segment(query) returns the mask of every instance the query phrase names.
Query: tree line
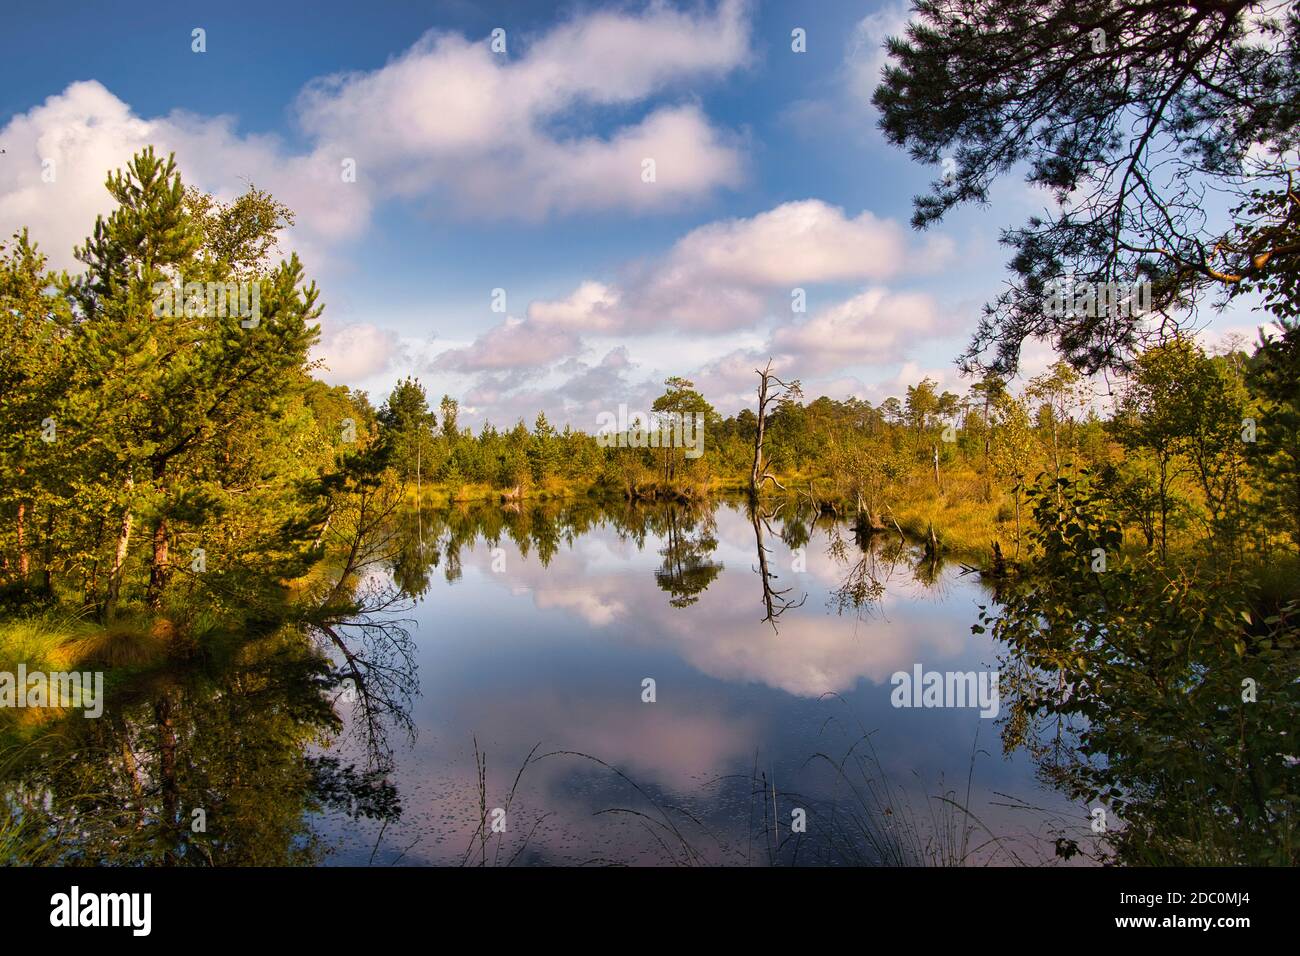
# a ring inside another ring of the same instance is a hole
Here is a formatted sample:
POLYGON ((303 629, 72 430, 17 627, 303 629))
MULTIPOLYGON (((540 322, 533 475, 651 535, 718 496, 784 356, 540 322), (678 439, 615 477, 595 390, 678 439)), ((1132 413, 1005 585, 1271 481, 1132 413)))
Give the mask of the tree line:
POLYGON ((559 430, 540 412, 530 426, 463 428, 457 401, 446 394, 434 408, 418 379, 403 379, 377 409, 364 393, 318 382, 310 355, 322 306, 296 255, 268 264, 293 213, 256 187, 228 204, 184 186, 173 161, 146 150, 106 181, 117 206, 76 250, 82 274, 52 273, 26 231, 0 248, 0 574, 9 603, 36 598, 74 600, 107 620, 124 595, 156 611, 178 578, 188 590, 287 580, 304 575, 323 557, 349 502, 376 486, 392 497, 410 487, 445 504, 473 487, 508 500, 530 495, 587 493, 628 498, 697 498, 728 489, 799 496, 875 530, 900 524, 961 538, 950 525, 982 515, 980 548, 997 542, 1019 554, 1025 533, 1025 496, 1039 473, 1056 478, 1094 472, 1129 539, 1165 554, 1174 540, 1224 556, 1300 548, 1300 487, 1297 483, 1300 353, 1293 298, 1281 295, 1273 305, 1276 327, 1256 344, 1209 356, 1191 337, 1176 334, 1139 352, 1115 393, 1099 403, 1090 383, 1065 361, 1018 387, 989 370, 961 396, 925 379, 876 405, 858 398, 805 400, 800 387, 756 368, 756 405, 724 418, 687 378, 671 377, 650 411, 651 431, 684 414, 703 417, 705 453, 693 458, 667 441, 613 443, 567 425, 559 430), (253 322, 236 310, 212 309, 207 283, 257 283, 259 314, 253 322), (157 287, 182 279, 176 309, 157 309, 157 287))

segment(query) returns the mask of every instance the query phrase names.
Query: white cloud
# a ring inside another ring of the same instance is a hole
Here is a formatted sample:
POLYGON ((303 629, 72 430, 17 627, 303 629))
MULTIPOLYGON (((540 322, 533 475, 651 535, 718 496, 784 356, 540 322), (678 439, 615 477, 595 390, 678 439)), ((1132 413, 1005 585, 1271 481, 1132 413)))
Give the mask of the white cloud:
MULTIPOLYGON (((430 365, 434 370, 488 375, 476 381, 466 400, 512 418, 529 400, 552 415, 590 412, 589 403, 566 399, 563 393, 580 387, 587 368, 575 359, 586 350, 583 334, 615 342, 618 336, 647 337, 675 330, 671 372, 681 372, 680 364, 694 348, 680 339, 680 330, 713 333, 755 328, 775 306, 788 311, 792 288, 861 279, 879 279, 907 272, 929 271, 949 253, 942 236, 914 249, 901 226, 865 211, 853 218, 837 207, 813 199, 786 203, 753 216, 710 223, 686 233, 662 258, 626 271, 620 286, 587 279, 562 299, 532 301, 523 320, 512 318, 488 330, 467 346, 444 350, 430 365), (512 371, 541 376, 551 364, 566 356, 571 360, 554 370, 559 374, 580 373, 556 390, 524 390, 519 379, 502 379, 498 373, 512 371)), ((865 364, 881 364, 904 353, 909 333, 934 333, 941 327, 933 301, 928 296, 873 289, 820 312, 806 322, 780 328, 765 342, 760 333, 746 345, 706 364, 699 373, 723 407, 739 403, 752 390, 753 364, 769 353, 804 376, 865 364)), ((606 388, 597 407, 632 397, 626 381, 599 379, 606 388)), ((637 395, 644 393, 650 382, 636 386, 637 395)))
POLYGON ((598 12, 556 28, 532 47, 528 60, 519 67, 528 88, 557 101, 568 94, 601 103, 629 102, 641 99, 658 88, 690 76, 721 76, 749 59, 748 0, 722 0, 712 17, 681 12, 659 1, 639 17, 620 12, 598 12))
MULTIPOLYGON (((685 234, 663 256, 625 269, 617 282, 583 281, 567 297, 530 302, 525 320, 512 319, 487 331, 468 346, 446 350, 432 362, 435 370, 484 373, 466 398, 504 421, 543 408, 552 419, 589 425, 592 411, 648 397, 665 374, 689 374, 719 408, 727 411, 752 402, 755 366, 774 356, 776 370, 805 379, 899 360, 921 341, 953 332, 954 320, 942 318, 931 296, 874 287, 816 311, 807 320, 763 331, 769 320, 788 321, 791 290, 804 287, 810 304, 818 301, 817 285, 929 272, 946 262, 954 247, 944 236, 932 237, 915 246, 901 226, 865 211, 851 218, 839 207, 811 199, 786 203, 756 215, 706 224, 685 234), (620 346, 635 336, 638 357, 658 356, 648 378, 635 384, 620 376, 595 375, 577 358, 598 344, 620 346), (533 378, 573 376, 543 388, 523 388, 519 372, 533 378), (591 383, 599 383, 601 393, 587 397, 591 383), (569 361, 547 368, 566 355, 569 361)), ((852 385, 846 380, 833 384, 847 395, 852 385)))
POLYGON ((319 374, 322 379, 332 384, 352 384, 388 370, 405 353, 397 333, 367 323, 343 325, 326 331, 312 357, 323 360, 324 366, 319 374))
POLYGON ((105 172, 119 163, 151 135, 151 125, 131 115, 127 107, 95 82, 73 83, 63 95, 51 97, 27 113, 15 116, 0 135, 7 152, 2 161, 5 177, 0 192, 0 222, 6 235, 20 226, 27 226, 56 267, 72 266, 72 248, 92 232, 95 214, 107 213, 113 202, 104 187, 105 172), (47 162, 55 181, 41 179, 47 162))
POLYGON ((712 13, 685 14, 655 2, 640 14, 597 12, 561 24, 522 49, 520 39, 507 37, 510 54, 493 53, 486 40, 443 33, 429 33, 400 57, 377 71, 334 75, 309 84, 297 101, 301 125, 319 141, 318 152, 357 158, 359 171, 380 191, 404 195, 436 194, 466 212, 498 218, 539 218, 552 213, 616 209, 643 211, 670 208, 741 180, 742 160, 729 135, 713 128, 696 104, 660 107, 607 136, 560 137, 552 129, 558 119, 581 107, 636 104, 689 80, 720 76, 744 64, 749 54, 747 5, 739 0, 723 0, 712 13), (656 182, 642 182, 642 159, 656 160, 656 182))
POLYGON ((642 213, 681 207, 719 187, 739 184, 742 164, 739 151, 727 142, 728 137, 713 128, 697 105, 658 109, 638 124, 624 128, 608 140, 592 137, 562 142, 545 140, 520 147, 522 154, 511 152, 504 162, 492 156, 465 169, 459 178, 461 207, 501 217, 542 218, 548 214, 623 209, 642 213), (655 164, 654 182, 642 180, 643 162, 650 158, 655 164))
POLYGON ((621 295, 618 290, 596 281, 584 281, 566 298, 552 301, 536 300, 529 305, 527 314, 529 319, 545 326, 562 329, 578 329, 586 331, 605 331, 614 328, 613 309, 618 305, 621 295))
POLYGON ((878 219, 867 210, 850 220, 841 209, 815 199, 786 203, 751 218, 709 224, 692 231, 673 247, 670 270, 676 273, 693 272, 716 281, 771 286, 865 278, 885 278, 902 270, 907 247, 905 232, 896 222, 878 219))
POLYGON ((900 360, 909 348, 924 338, 934 336, 942 331, 938 308, 931 295, 919 293, 893 293, 877 286, 817 313, 806 322, 776 329, 772 339, 772 349, 791 358, 791 364, 810 373, 863 365, 879 365, 900 360))
POLYGON ((0 229, 7 233, 27 225, 56 268, 75 268, 71 249, 92 232, 96 215, 108 212, 113 203, 103 185, 106 175, 148 144, 176 154, 185 180, 228 199, 243 191, 248 180, 269 191, 298 214, 291 242, 317 272, 331 245, 364 233, 375 204, 389 197, 422 198, 480 216, 529 219, 580 211, 630 210, 644 213, 674 208, 741 181, 744 160, 732 135, 714 127, 696 103, 652 104, 645 102, 691 81, 719 77, 745 64, 749 55, 749 10, 744 0, 721 0, 714 9, 685 14, 655 2, 639 13, 591 13, 570 19, 528 44, 513 37, 510 56, 493 55, 486 40, 431 33, 380 70, 332 76, 307 85, 297 101, 298 115, 311 145, 297 154, 277 137, 240 133, 232 116, 207 117, 179 111, 160 117, 141 117, 97 81, 77 82, 10 121, 0 132, 6 151, 0 188, 0 229), (646 112, 601 136, 579 125, 594 118, 592 108, 613 104, 629 109, 645 103, 646 112), (641 161, 648 156, 657 160, 657 182, 641 182, 641 161), (356 160, 356 182, 343 181, 343 161, 356 160), (54 183, 41 179, 45 160, 53 160, 54 183), (561 122, 580 133, 563 137, 553 129, 561 122))
POLYGON ((755 325, 778 298, 788 311, 792 289, 830 282, 885 279, 907 272, 930 272, 951 256, 952 244, 942 237, 931 238, 920 248, 912 247, 903 226, 865 211, 850 219, 841 208, 813 199, 785 203, 755 216, 706 224, 688 233, 661 259, 629 269, 616 287, 589 281, 561 301, 534 303, 528 315, 539 322, 563 323, 565 328, 597 332, 645 332, 669 327, 713 333, 755 325))
POLYGON ((467 347, 445 351, 433 360, 433 369, 464 372, 493 371, 543 366, 575 351, 580 344, 576 336, 561 329, 550 328, 535 322, 511 317, 482 335, 467 347))
POLYGON ((230 200, 251 181, 294 209, 299 222, 288 243, 317 267, 326 245, 356 235, 369 217, 370 203, 365 191, 343 188, 336 170, 313 158, 286 156, 277 138, 238 135, 231 117, 202 118, 181 111, 146 121, 96 81, 77 82, 23 114, 16 115, 0 134, 6 149, 3 168, 6 176, 0 188, 0 227, 9 232, 26 225, 56 268, 80 269, 71 252, 93 232, 96 215, 109 214, 115 202, 103 186, 109 171, 126 167, 133 154, 152 144, 161 156, 175 151, 184 180, 230 200), (47 160, 52 163, 53 182, 42 179, 47 160))
POLYGON ((842 209, 815 199, 786 203, 747 219, 738 219, 704 225, 684 236, 654 270, 633 283, 625 298, 624 325, 635 328, 654 328, 664 324, 713 332, 744 327, 761 319, 774 293, 779 290, 788 309, 792 288, 819 283, 863 279, 883 279, 900 273, 907 260, 907 233, 895 222, 878 219, 868 211, 849 219, 842 209))

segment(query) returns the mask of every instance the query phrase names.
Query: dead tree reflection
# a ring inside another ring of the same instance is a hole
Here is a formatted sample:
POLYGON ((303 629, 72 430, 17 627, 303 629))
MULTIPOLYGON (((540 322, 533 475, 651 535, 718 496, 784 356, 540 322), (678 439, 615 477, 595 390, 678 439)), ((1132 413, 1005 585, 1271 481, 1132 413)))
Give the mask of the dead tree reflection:
POLYGON ((770 548, 765 544, 767 535, 776 536, 769 523, 781 513, 783 505, 779 503, 769 514, 760 502, 751 500, 748 508, 756 540, 757 565, 754 569, 759 576, 762 586, 762 598, 765 611, 763 622, 771 624, 774 631, 778 630, 777 620, 788 610, 802 606, 807 598, 806 592, 796 601, 789 597, 794 588, 774 588, 772 582, 780 579, 769 567, 770 548))

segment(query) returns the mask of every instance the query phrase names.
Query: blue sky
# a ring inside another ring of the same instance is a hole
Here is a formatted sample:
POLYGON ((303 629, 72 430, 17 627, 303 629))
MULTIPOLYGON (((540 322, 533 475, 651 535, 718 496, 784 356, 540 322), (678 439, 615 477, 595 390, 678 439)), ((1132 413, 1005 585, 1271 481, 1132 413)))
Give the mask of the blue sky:
MULTIPOLYGON (((963 210, 923 235, 908 228, 911 198, 939 174, 884 143, 868 98, 883 59, 881 41, 906 21, 905 5, 823 0, 815 4, 725 0, 678 3, 326 3, 173 4, 154 11, 77 2, 12 4, 0 48, 6 68, 0 99, 0 230, 29 226, 56 266, 73 267, 71 251, 108 207, 103 177, 146 143, 175 152, 185 179, 226 198, 253 181, 296 209, 298 221, 283 247, 297 249, 324 293, 320 377, 367 389, 379 400, 402 374, 417 374, 435 398, 446 391, 462 399, 467 421, 506 424, 544 408, 551 420, 590 429, 601 410, 646 406, 668 374, 692 377, 723 412, 750 402, 757 365, 769 356, 814 394, 882 399, 928 374, 960 390, 952 363, 1006 273, 997 235, 1049 201, 1013 179, 997 184, 990 207, 963 210), (806 53, 791 50, 795 28, 806 31, 806 53), (806 312, 791 311, 796 287, 806 294, 806 312), (505 53, 489 48, 497 29, 505 31, 505 53), (204 30, 205 52, 193 51, 195 28, 204 30), (492 310, 496 289, 504 289, 504 312, 492 310), (645 159, 655 160, 655 180, 644 181, 645 159)), ((1028 352, 1028 372, 1051 361, 1041 346, 1028 352)))

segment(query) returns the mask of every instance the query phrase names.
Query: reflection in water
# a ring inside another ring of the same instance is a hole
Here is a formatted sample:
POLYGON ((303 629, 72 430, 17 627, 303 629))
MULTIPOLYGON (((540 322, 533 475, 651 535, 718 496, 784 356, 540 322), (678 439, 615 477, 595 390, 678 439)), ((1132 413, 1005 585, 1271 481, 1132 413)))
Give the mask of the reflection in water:
POLYGON ((350 818, 390 819, 401 813, 397 790, 383 768, 362 769, 316 749, 343 729, 332 705, 340 680, 330 661, 292 632, 285 629, 231 646, 214 648, 212 659, 160 675, 142 678, 113 695, 113 707, 99 720, 67 719, 29 742, 11 745, 4 754, 2 768, 17 833, 8 833, 8 850, 22 850, 17 861, 50 864, 114 864, 281 865, 318 862, 322 848, 310 825, 311 815, 330 808, 350 818))
MULTIPOLYGON (((980 587, 892 534, 864 534, 807 509, 756 511, 736 503, 707 511, 678 505, 606 507, 580 500, 519 503, 510 508, 456 508, 424 515, 426 553, 456 587, 433 591, 419 607, 422 743, 405 759, 403 795, 421 809, 388 829, 376 860, 409 862, 878 863, 1042 861, 1059 835, 1086 833, 1086 813, 1040 792, 1024 759, 997 763, 977 743, 993 733, 968 711, 896 711, 888 703, 889 676, 918 662, 971 669, 995 659, 992 646, 969 635, 980 587), (806 601, 816 593, 852 616, 828 617, 806 601), (944 779, 968 781, 976 758, 981 787, 948 788, 944 779), (657 681, 657 703, 641 702, 644 677, 657 681), (1014 806, 995 792, 1027 793, 1036 799, 1014 806), (791 831, 795 808, 813 823, 804 831, 791 831), (489 827, 495 809, 509 818, 503 833, 489 827), (978 823, 958 806, 978 810, 978 823)), ((324 829, 360 849, 339 851, 347 861, 366 862, 374 842, 326 819, 324 829)))
POLYGON ((669 603, 674 607, 685 608, 699 601, 698 595, 712 583, 723 569, 723 565, 709 559, 719 544, 713 534, 717 528, 710 511, 694 507, 682 508, 671 507, 666 510, 665 546, 659 552, 664 558, 662 566, 655 572, 656 584, 673 596, 669 603))
POLYGON ((795 507, 767 512, 743 506, 607 505, 581 499, 391 515, 380 543, 339 593, 322 595, 309 622, 215 647, 203 662, 114 686, 102 721, 66 720, 5 752, 1 769, 15 824, 0 836, 0 850, 30 861, 300 864, 332 859, 350 863, 845 863, 892 864, 1042 861, 1058 838, 1086 841, 1086 812, 1040 790, 1027 759, 994 760, 979 746, 993 731, 970 710, 896 710, 889 703, 889 676, 915 663, 972 670, 995 660, 992 643, 969 635, 981 590, 895 535, 856 533, 835 518, 795 507), (646 676, 658 685, 654 704, 641 699, 646 676), (1005 792, 1033 799, 1010 808, 1005 792), (828 616, 811 596, 840 611, 828 616))
MULTIPOLYGON (((802 606, 806 598, 806 594, 796 602, 789 596, 793 588, 773 588, 773 581, 778 580, 778 575, 770 569, 769 560, 771 549, 765 544, 765 535, 772 535, 770 522, 777 514, 769 515, 763 511, 763 504, 751 501, 748 508, 754 532, 757 565, 755 569, 761 582, 765 615, 762 620, 777 631, 777 622, 781 615, 790 609, 802 606)), ((786 523, 796 527, 802 527, 798 521, 786 523)), ((782 540, 787 540, 787 535, 781 534, 782 540)), ((799 537, 796 531, 790 538, 799 537)))
POLYGON ((847 542, 842 528, 837 523, 829 522, 826 531, 830 541, 828 552, 838 564, 846 568, 842 581, 833 591, 834 605, 840 614, 851 611, 861 615, 869 613, 881 603, 886 593, 889 580, 893 577, 899 563, 905 557, 906 543, 900 538, 883 538, 879 535, 867 535, 855 530, 853 546, 847 542))

